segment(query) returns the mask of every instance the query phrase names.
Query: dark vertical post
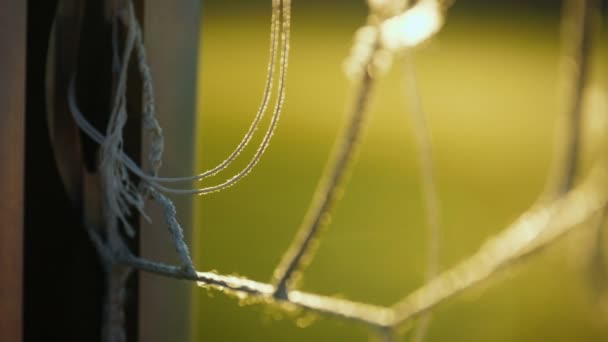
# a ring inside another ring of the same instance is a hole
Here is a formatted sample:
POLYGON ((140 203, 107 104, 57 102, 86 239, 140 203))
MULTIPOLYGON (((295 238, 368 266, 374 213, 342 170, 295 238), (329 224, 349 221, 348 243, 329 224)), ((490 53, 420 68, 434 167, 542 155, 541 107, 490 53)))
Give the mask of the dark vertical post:
POLYGON ((83 226, 81 212, 70 200, 59 175, 50 141, 46 110, 45 81, 49 39, 58 1, 54 0, 28 1, 26 113, 25 226, 24 327, 24 341, 99 341, 104 282, 103 273, 97 256, 83 226))
MULTIPOLYGON (((144 11, 144 36, 154 83, 157 113, 165 135, 165 150, 161 175, 188 175, 193 174, 196 90, 201 4, 202 0, 146 0, 144 11)), ((141 342, 191 341, 191 304, 190 292, 193 286, 191 282, 183 282, 143 273, 140 276, 140 338, 141 342)), ((162 216, 158 210, 151 210, 154 227, 141 227, 141 255, 147 258, 177 263, 176 254, 162 216)), ((190 240, 192 219, 191 196, 174 196, 179 219, 185 230, 187 240, 190 240)), ((141 155, 147 156, 145 149, 141 155)))
POLYGON ((25 90, 26 3, 22 0, 3 0, 0 4, 0 44, 3 56, 0 65, 0 341, 22 341, 22 260, 23 214, 23 193, 25 90))

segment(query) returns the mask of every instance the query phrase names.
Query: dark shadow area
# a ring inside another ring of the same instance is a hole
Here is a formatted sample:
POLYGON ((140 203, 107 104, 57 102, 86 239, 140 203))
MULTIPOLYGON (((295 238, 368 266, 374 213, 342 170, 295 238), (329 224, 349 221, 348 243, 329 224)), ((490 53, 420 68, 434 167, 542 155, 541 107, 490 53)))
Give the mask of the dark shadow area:
MULTIPOLYGON (((73 206, 65 190, 58 172, 49 136, 45 100, 45 74, 50 34, 57 1, 32 1, 28 2, 26 109, 26 168, 25 193, 24 341, 99 341, 100 337, 104 294, 106 281, 96 252, 82 224, 82 203, 73 206)), ((103 19, 103 1, 87 1, 82 28, 79 54, 78 99, 81 108, 89 120, 99 127, 104 127, 110 108, 112 76, 111 28, 103 19)), ((127 332, 129 341, 137 341, 137 318, 135 309, 137 305, 137 276, 132 276, 128 287, 127 332)), ((126 142, 126 149, 132 155, 139 155, 140 137, 139 118, 135 118, 126 128, 126 135, 133 138, 126 142)), ((97 147, 90 141, 83 139, 83 156, 88 170, 95 170, 97 147)), ((139 97, 136 93, 130 109, 139 109, 139 97)), ((132 249, 136 251, 137 244, 133 243, 132 249)))

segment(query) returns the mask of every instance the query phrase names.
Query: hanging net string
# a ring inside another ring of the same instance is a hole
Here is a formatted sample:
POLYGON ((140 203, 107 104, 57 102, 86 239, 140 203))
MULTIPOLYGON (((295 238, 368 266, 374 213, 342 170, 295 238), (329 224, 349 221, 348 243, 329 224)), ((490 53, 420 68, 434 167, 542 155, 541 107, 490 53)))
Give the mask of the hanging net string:
POLYGON ((543 192, 538 200, 539 206, 543 202, 562 195, 573 186, 577 172, 577 167, 581 152, 581 142, 583 111, 583 95, 589 75, 590 63, 594 24, 592 18, 595 6, 594 1, 571 1, 564 1, 562 5, 563 19, 561 24, 562 46, 561 67, 563 71, 561 75, 561 90, 563 94, 559 105, 563 110, 559 117, 561 126, 557 132, 554 147, 553 165, 543 192))
MULTIPOLYGON (((135 233, 127 219, 131 214, 131 208, 135 208, 145 216, 144 210, 144 200, 138 189, 131 180, 126 167, 122 161, 121 155, 124 155, 123 130, 128 118, 126 106, 127 73, 130 57, 134 48, 137 31, 135 25, 128 25, 127 30, 127 37, 125 46, 120 60, 114 59, 113 67, 119 70, 114 100, 107 127, 105 139, 101 142, 100 159, 100 171, 104 200, 104 214, 106 218, 105 222, 110 225, 114 225, 114 215, 119 219, 129 236, 134 237, 135 233)), ((119 17, 130 21, 134 11, 130 5, 126 13, 119 13, 119 17)))
MULTIPOLYGON (((288 64, 290 19, 289 9, 278 0, 272 0, 271 44, 267 78, 261 105, 249 129, 235 150, 221 163, 215 167, 198 175, 183 177, 160 177, 146 173, 131 159, 121 151, 115 151, 123 164, 132 172, 152 187, 163 192, 179 194, 206 194, 222 190, 235 184, 244 177, 255 167, 268 146, 276 128, 284 102, 287 68, 288 64), (179 182, 199 180, 215 175, 229 166, 249 143, 265 112, 269 103, 275 70, 275 64, 279 33, 281 46, 278 94, 269 126, 260 145, 249 163, 233 177, 218 185, 195 189, 178 189, 161 185, 164 182, 179 182)), ((160 165, 160 156, 162 152, 162 132, 154 115, 154 100, 152 92, 151 79, 145 56, 145 50, 142 39, 141 30, 135 20, 131 19, 125 24, 132 34, 128 35, 126 46, 131 48, 134 44, 138 54, 138 62, 144 85, 144 126, 153 132, 153 137, 149 159, 150 164, 157 170, 160 165)), ((79 109, 76 101, 73 81, 68 92, 69 106, 75 121, 82 131, 97 143, 102 144, 108 139, 89 123, 79 109)), ((126 98, 124 92, 126 80, 126 76, 120 79, 115 104, 115 113, 126 98)), ((113 122, 114 132, 120 131, 120 124, 125 125, 119 119, 124 117, 118 114, 118 122, 113 122)), ((128 61, 132 49, 125 49, 124 60, 128 61)), ((113 141, 117 141, 116 137, 108 137, 113 141)))
MULTIPOLYGON (((440 269, 441 229, 441 212, 435 167, 433 159, 431 136, 420 96, 418 81, 416 75, 414 56, 414 51, 408 51, 404 54, 403 63, 403 81, 410 120, 413 125, 422 183, 422 199, 424 203, 427 232, 427 261, 425 281, 431 281, 438 273, 440 269)), ((413 338, 412 342, 423 342, 431 322, 430 312, 421 317, 413 338)))
POLYGON ((387 71, 390 66, 391 54, 416 45, 429 38, 437 32, 441 24, 445 9, 436 0, 424 0, 410 7, 408 2, 400 1, 369 1, 370 11, 367 25, 358 30, 346 69, 350 76, 357 84, 357 93, 348 120, 342 133, 335 146, 330 160, 318 185, 309 208, 296 236, 273 273, 273 280, 276 286, 275 297, 284 299, 289 293, 288 288, 294 284, 303 268, 309 263, 313 256, 321 233, 328 223, 328 215, 340 197, 341 191, 347 180, 348 170, 354 161, 368 115, 367 105, 372 91, 375 77, 387 71), (400 37, 416 37, 416 41, 405 39, 395 41, 390 37, 394 37, 393 31, 397 31, 400 37), (420 23, 420 18, 430 17, 436 20, 420 23))

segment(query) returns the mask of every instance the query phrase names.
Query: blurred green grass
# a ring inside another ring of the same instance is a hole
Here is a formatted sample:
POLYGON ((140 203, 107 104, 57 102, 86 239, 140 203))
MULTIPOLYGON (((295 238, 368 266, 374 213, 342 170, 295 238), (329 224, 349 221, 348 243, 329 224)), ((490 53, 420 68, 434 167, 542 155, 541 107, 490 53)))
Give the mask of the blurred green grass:
MULTIPOLYGON (((558 104, 559 23, 556 15, 463 10, 456 6, 440 35, 417 52, 416 59, 423 103, 432 131, 442 207, 442 267, 449 267, 473 252, 488 237, 504 228, 534 201, 544 185, 549 166, 558 104)), ((267 281, 298 227, 345 114, 352 88, 342 72, 343 59, 348 55, 353 33, 364 20, 364 7, 337 2, 327 7, 294 3, 292 43, 286 105, 274 140, 257 168, 243 182, 221 193, 197 198, 195 212, 195 250, 198 267, 267 281)), ((423 283, 426 236, 414 142, 400 83, 400 69, 397 62, 390 74, 381 78, 373 96, 371 118, 350 183, 301 285, 304 290, 378 304, 389 305, 423 283)), ((586 298, 586 284, 569 245, 562 243, 524 266, 437 309, 428 341, 603 341, 608 339, 608 329, 586 298)), ((269 15, 257 8, 211 6, 206 9, 202 38, 198 131, 198 170, 217 164, 234 148, 248 127, 261 98, 267 54, 269 15)), ((195 341, 366 341, 369 333, 360 327, 322 317, 306 329, 298 328, 293 319, 274 320, 262 306, 240 307, 235 299, 195 290, 195 341)), ((227 176, 243 165, 254 150, 249 147, 227 176)))

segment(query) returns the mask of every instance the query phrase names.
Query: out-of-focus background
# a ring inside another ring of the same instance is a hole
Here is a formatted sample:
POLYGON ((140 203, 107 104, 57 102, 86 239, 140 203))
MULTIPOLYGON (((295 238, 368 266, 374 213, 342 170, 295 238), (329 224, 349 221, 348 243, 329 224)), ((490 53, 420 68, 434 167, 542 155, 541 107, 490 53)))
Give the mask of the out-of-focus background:
MULTIPOLYGON (((550 163, 556 121, 563 101, 560 97, 560 5, 558 1, 457 1, 450 11, 442 33, 416 51, 416 63, 423 103, 432 133, 442 208, 441 265, 445 269, 474 252, 484 240, 501 230, 534 202, 544 186, 550 163)), ((196 199, 194 245, 197 267, 267 281, 300 224, 339 129, 353 89, 341 67, 350 49, 354 31, 366 21, 366 6, 364 0, 294 0, 293 5, 292 40, 286 104, 276 135, 258 167, 242 183, 220 193, 196 199)), ((426 249, 426 238, 418 162, 401 80, 401 65, 396 62, 391 72, 379 80, 373 96, 370 121, 351 180, 300 286, 303 290, 388 306, 423 283, 426 249)), ((504 275, 437 308, 427 341, 608 341, 607 316, 594 305, 585 268, 587 241, 579 233, 504 275)), ((235 146, 247 129, 259 104, 265 79, 270 19, 270 0, 205 0, 202 26, 198 134, 198 170, 218 164, 235 146)), ((278 318, 276 313, 258 305, 241 307, 236 299, 201 289, 195 291, 195 341, 367 341, 370 335, 363 327, 322 317, 278 318)), ((586 90, 585 159, 597 152, 606 110, 604 48, 595 52, 590 88, 586 90)), ((212 180, 220 181, 243 165, 254 150, 250 147, 230 170, 212 180)))

